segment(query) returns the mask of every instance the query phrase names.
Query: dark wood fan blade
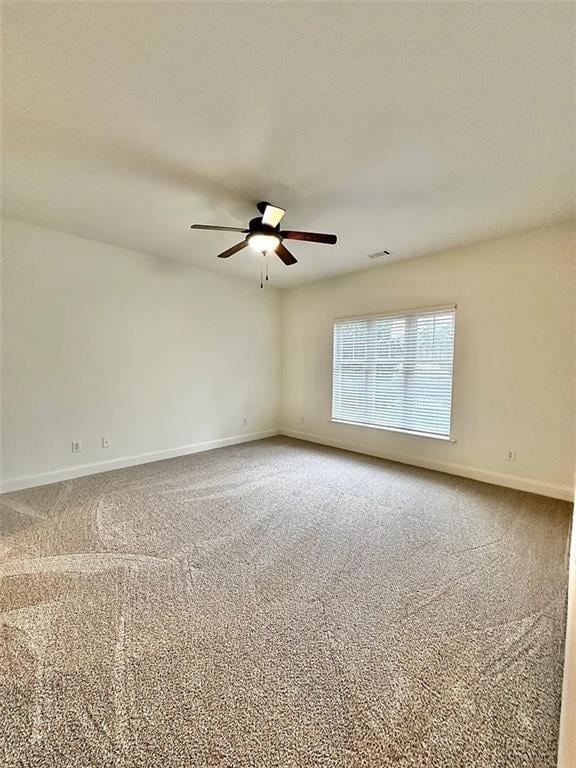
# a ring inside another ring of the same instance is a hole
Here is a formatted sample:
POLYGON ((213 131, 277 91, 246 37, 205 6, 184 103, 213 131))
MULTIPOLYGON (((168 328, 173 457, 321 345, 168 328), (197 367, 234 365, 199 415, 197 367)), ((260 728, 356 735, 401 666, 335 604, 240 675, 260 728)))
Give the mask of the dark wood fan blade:
POLYGON ((278 256, 283 262, 287 266, 297 263, 297 259, 288 251, 282 243, 281 243, 276 247, 275 251, 278 256))
POLYGON ((262 224, 272 227, 276 227, 282 219, 286 213, 285 209, 275 206, 268 204, 267 203, 262 218, 262 224))
POLYGON ((248 246, 246 239, 221 253, 216 257, 221 258, 228 258, 248 246))
POLYGON ((335 244, 337 241, 337 236, 332 234, 327 234, 307 232, 297 231, 283 231, 279 234, 285 239, 314 242, 328 244, 335 244))
POLYGON ((217 231, 230 231, 246 233, 250 230, 243 228, 221 226, 205 225, 199 224, 190 225, 192 229, 212 230, 217 231))

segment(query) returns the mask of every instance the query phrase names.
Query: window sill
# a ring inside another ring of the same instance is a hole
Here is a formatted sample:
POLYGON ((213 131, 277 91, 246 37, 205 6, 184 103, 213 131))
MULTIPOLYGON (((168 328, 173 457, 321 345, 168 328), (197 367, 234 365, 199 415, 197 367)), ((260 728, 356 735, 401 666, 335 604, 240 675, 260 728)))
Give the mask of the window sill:
POLYGON ((400 429, 399 428, 387 427, 382 426, 330 418, 329 422, 352 426, 391 432, 412 437, 430 439, 447 443, 457 443, 454 437, 400 429))

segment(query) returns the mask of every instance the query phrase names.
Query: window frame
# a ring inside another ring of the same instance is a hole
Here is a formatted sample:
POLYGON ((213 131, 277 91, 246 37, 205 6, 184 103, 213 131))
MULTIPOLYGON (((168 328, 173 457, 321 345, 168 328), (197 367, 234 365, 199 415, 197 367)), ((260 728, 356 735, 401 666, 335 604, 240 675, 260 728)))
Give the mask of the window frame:
POLYGON ((436 306, 413 308, 405 310, 397 310, 359 315, 338 317, 333 319, 332 323, 331 344, 331 368, 330 415, 329 422, 337 424, 384 431, 408 436, 434 440, 446 443, 455 443, 456 439, 454 435, 454 399, 456 332, 457 303, 436 306), (395 317, 405 317, 439 313, 449 311, 454 312, 453 340, 451 364, 452 368, 451 391, 449 412, 450 420, 450 431, 448 435, 443 435, 389 426, 359 422, 336 418, 333 416, 334 402, 334 383, 335 328, 339 323, 390 318, 395 317))

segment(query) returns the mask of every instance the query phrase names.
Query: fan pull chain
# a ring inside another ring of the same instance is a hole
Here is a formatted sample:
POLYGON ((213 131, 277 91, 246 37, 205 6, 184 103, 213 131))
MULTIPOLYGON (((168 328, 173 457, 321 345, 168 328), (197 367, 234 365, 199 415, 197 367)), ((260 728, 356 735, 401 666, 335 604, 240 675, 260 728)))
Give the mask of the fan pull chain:
POLYGON ((269 282, 269 265, 268 254, 266 251, 262 251, 262 257, 260 265, 260 287, 263 288, 264 286, 264 282, 269 282))

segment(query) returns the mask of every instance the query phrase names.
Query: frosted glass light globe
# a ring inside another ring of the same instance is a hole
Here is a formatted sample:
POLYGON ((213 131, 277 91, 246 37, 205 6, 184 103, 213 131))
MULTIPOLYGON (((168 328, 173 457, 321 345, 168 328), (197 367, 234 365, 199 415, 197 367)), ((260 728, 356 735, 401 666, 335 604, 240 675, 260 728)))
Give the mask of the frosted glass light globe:
POLYGON ((271 234, 254 234, 248 236, 248 243, 253 250, 259 253, 266 253, 274 250, 280 244, 280 239, 278 236, 271 234))

